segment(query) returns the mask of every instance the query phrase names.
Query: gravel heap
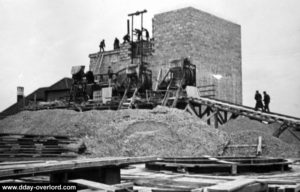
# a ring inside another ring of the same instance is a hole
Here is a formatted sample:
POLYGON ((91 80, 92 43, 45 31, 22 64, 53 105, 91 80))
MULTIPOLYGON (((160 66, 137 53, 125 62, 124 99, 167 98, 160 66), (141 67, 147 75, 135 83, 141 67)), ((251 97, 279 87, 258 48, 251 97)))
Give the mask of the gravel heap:
POLYGON ((229 142, 229 138, 225 132, 214 129, 208 126, 199 119, 181 110, 161 107, 158 107, 153 110, 140 110, 98 111, 89 111, 80 113, 68 110, 54 110, 32 111, 34 112, 25 111, 0 121, 0 132, 13 133, 66 135, 78 137, 82 139, 93 156, 103 157, 104 156, 141 156, 145 155, 172 156, 189 156, 212 155, 216 156, 222 152, 225 145, 229 142))
POLYGON ((102 111, 98 111, 94 110, 80 113, 75 111, 58 109, 54 110, 28 111, 24 111, 13 116, 8 117, 0 121, 0 133, 15 133, 49 135, 66 135, 80 138, 86 145, 92 156, 102 157, 107 156, 146 156, 150 155, 163 156, 193 156, 210 155, 215 156, 219 155, 232 156, 248 156, 256 154, 256 147, 245 147, 231 148, 225 146, 232 145, 256 145, 259 136, 262 136, 264 146, 262 155, 266 156, 281 157, 295 157, 299 156, 299 142, 297 147, 296 146, 298 141, 293 140, 287 131, 282 135, 285 140, 291 142, 295 145, 288 144, 282 140, 271 136, 274 130, 277 125, 268 125, 246 118, 240 117, 227 123, 218 129, 210 127, 197 117, 193 116, 188 113, 181 110, 162 107, 158 107, 152 110, 126 110, 112 111, 108 110, 102 111))

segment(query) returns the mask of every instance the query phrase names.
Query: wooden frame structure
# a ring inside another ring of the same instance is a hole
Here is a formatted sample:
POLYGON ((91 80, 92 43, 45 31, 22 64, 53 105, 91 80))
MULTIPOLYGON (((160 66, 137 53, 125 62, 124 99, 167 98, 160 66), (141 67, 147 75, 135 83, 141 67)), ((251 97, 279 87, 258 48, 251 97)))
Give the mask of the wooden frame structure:
POLYGON ((146 163, 146 168, 152 170, 161 171, 161 170, 177 172, 205 173, 228 173, 233 175, 242 173, 247 172, 256 172, 258 173, 263 172, 280 171, 284 171, 289 170, 289 166, 291 163, 284 159, 271 158, 249 157, 218 157, 204 156, 202 157, 181 157, 167 158, 163 158, 157 161, 153 162, 146 163))
POLYGON ((268 113, 260 111, 255 111, 253 108, 228 102, 215 99, 199 97, 198 98, 188 97, 186 101, 187 104, 185 110, 193 114, 207 122, 210 126, 212 123, 216 129, 219 125, 223 125, 231 119, 235 119, 239 116, 244 116, 257 121, 264 122, 269 124, 277 122, 282 125, 272 134, 274 135, 272 136, 279 137, 282 132, 291 127, 299 130, 300 124, 300 118, 285 115, 276 113, 268 113))

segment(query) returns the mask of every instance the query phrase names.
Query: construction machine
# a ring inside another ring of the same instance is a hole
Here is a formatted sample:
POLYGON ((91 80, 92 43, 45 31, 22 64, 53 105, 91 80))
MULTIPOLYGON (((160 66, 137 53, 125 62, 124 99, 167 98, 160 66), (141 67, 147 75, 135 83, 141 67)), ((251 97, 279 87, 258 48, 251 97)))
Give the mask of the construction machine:
POLYGON ((185 96, 185 92, 184 90, 186 86, 196 86, 196 66, 192 64, 188 58, 182 58, 180 59, 171 61, 170 66, 168 70, 164 76, 158 83, 156 88, 156 92, 160 92, 164 95, 163 96, 161 104, 164 106, 167 106, 176 107, 180 98, 185 96))

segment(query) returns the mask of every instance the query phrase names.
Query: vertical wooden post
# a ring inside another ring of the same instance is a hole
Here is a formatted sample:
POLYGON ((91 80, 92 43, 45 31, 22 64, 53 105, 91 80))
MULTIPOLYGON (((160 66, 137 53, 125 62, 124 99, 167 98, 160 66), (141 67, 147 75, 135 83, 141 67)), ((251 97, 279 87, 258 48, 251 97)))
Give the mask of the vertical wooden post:
POLYGON ((218 116, 219 110, 217 109, 215 109, 214 122, 214 127, 217 128, 218 128, 218 116))
MULTIPOLYGON (((210 109, 207 105, 207 116, 210 116, 210 109)), ((211 121, 210 122, 210 117, 207 121, 207 124, 210 125, 211 121)))
POLYGON ((224 122, 225 124, 228 120, 228 116, 227 113, 229 112, 225 111, 224 112, 224 122))
POLYGON ((259 136, 258 139, 257 152, 257 154, 255 155, 260 156, 262 153, 262 136, 259 136))
POLYGON ((235 164, 234 163, 231 167, 231 173, 232 175, 236 175, 237 173, 237 165, 235 164))
POLYGON ((199 108, 199 117, 202 118, 202 105, 200 103, 199 108))

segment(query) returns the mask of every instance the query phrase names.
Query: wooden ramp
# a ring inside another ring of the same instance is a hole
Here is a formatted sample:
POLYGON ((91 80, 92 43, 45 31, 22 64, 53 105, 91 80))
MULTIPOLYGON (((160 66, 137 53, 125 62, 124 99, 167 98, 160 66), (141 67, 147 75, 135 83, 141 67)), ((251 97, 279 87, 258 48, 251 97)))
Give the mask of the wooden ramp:
POLYGON ((224 125, 228 120, 237 118, 239 116, 244 116, 249 118, 255 120, 265 123, 271 124, 272 123, 277 123, 281 124, 280 128, 273 133, 273 136, 278 137, 282 132, 288 128, 293 128, 300 131, 300 118, 290 116, 282 114, 276 113, 271 113, 273 112, 268 113, 260 111, 257 111, 250 107, 232 103, 215 99, 209 98, 201 97, 195 94, 190 94, 188 93, 186 110, 204 120, 209 124, 213 124, 217 129, 219 125, 224 125))

